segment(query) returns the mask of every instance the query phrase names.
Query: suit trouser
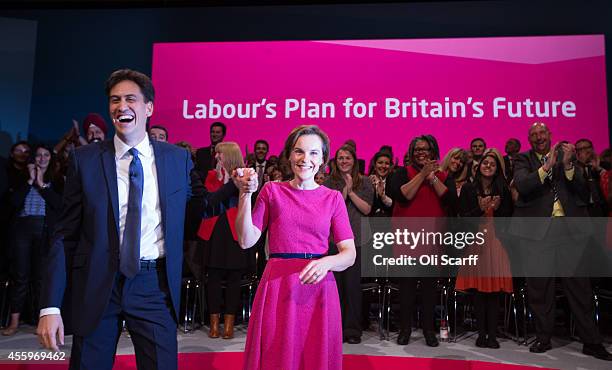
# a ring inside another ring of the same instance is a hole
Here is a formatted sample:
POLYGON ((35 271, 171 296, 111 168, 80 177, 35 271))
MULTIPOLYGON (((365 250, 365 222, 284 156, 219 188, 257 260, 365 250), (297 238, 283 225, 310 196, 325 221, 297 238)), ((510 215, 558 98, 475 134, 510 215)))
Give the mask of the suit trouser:
POLYGON ((135 350, 136 360, 138 369, 151 369, 170 370, 177 369, 177 325, 172 314, 173 310, 170 298, 165 267, 161 266, 156 268, 142 269, 133 279, 129 279, 117 272, 110 300, 101 320, 93 332, 85 336, 74 335, 70 364, 70 369, 111 369, 113 365, 117 344, 122 328, 122 320, 125 319, 135 350))
MULTIPOLYGON (((560 278, 564 294, 566 296, 577 327, 578 333, 583 343, 598 344, 603 342, 594 319, 594 311, 592 295, 592 290, 589 278, 583 277, 565 277, 560 278)), ((538 340, 545 342, 549 342, 553 334, 555 317, 555 277, 527 277, 527 291, 529 304, 534 314, 538 340)))
POLYGON ((572 235, 562 218, 554 218, 544 240, 535 241, 531 240, 523 240, 521 249, 524 256, 528 301, 535 318, 537 336, 540 341, 548 342, 553 335, 555 316, 555 281, 558 277, 576 323, 578 333, 584 343, 594 344, 603 342, 595 321, 593 295, 590 278, 582 276, 573 277, 571 273, 574 269, 577 261, 581 260, 587 238, 578 238, 572 235))
POLYGON ((359 247, 355 249, 357 253, 354 265, 343 271, 334 273, 339 293, 341 309, 342 319, 343 337, 356 336, 361 338, 362 332, 362 301, 361 278, 361 251, 359 247))

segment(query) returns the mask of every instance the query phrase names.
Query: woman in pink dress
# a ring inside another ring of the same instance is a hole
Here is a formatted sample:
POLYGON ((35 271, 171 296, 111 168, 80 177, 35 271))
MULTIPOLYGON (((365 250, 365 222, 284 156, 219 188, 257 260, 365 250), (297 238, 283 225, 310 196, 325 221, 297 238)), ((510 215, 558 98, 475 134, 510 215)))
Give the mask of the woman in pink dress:
POLYGON ((286 182, 269 182, 264 185, 251 212, 251 196, 257 189, 257 175, 252 168, 238 169, 233 178, 240 192, 236 226, 239 242, 242 248, 249 248, 255 244, 263 231, 268 230, 270 257, 257 290, 247 335, 244 362, 244 370, 296 370, 300 369, 337 370, 342 369, 342 334, 339 298, 333 271, 342 271, 354 264, 356 254, 353 237, 344 200, 340 192, 318 185, 314 179, 321 165, 327 162, 329 155, 329 139, 317 126, 300 126, 292 131, 285 144, 283 155, 289 162, 295 178, 286 182), (339 254, 327 256, 330 233, 338 248, 339 254))

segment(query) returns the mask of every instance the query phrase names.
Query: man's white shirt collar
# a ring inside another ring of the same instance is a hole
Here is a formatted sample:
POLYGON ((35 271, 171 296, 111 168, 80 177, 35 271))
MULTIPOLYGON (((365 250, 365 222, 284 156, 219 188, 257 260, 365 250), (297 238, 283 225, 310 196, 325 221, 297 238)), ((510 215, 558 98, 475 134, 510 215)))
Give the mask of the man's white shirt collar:
MULTIPOLYGON (((125 155, 132 147, 127 144, 120 139, 116 134, 113 139, 114 143, 115 151, 115 155, 117 160, 123 158, 125 155)), ((146 133, 144 137, 135 147, 139 154, 143 156, 148 157, 152 156, 152 150, 148 136, 146 133)))

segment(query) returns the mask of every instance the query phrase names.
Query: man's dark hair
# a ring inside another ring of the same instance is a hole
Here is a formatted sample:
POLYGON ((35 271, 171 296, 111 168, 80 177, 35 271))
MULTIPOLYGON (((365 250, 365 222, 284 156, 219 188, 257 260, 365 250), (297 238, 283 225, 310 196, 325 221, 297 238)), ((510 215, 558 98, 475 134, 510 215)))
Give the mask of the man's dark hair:
POLYGON ((140 72, 128 69, 120 69, 112 73, 107 80, 105 86, 105 93, 110 99, 110 93, 113 87, 123 81, 129 80, 137 84, 139 87, 144 97, 145 103, 153 102, 155 97, 155 91, 151 79, 146 75, 140 72))
POLYGON ((470 143, 470 147, 471 147, 473 143, 477 141, 481 141, 484 145, 486 149, 487 146, 485 140, 482 138, 478 137, 473 139, 472 139, 470 143))
POLYGON ((256 141, 254 145, 256 148, 257 144, 264 144, 266 147, 268 151, 269 149, 269 144, 266 140, 260 139, 256 141))
POLYGON ((11 146, 9 154, 13 155, 12 154, 12 153, 16 147, 20 145, 24 145, 28 147, 31 151, 32 148, 29 142, 25 141, 26 140, 22 140, 15 143, 11 146))
POLYGON ((592 148, 593 146, 593 144, 591 140, 586 138, 582 138, 578 140, 577 140, 575 144, 577 147, 578 143, 583 142, 587 142, 592 148))
POLYGON ((213 122, 210 127, 211 132, 212 130, 212 128, 216 126, 222 128, 223 136, 227 135, 226 134, 227 129, 225 124, 221 122, 217 121, 218 122, 213 122))
POLYGON ((151 129, 156 128, 154 129, 158 129, 163 130, 166 136, 166 141, 169 137, 168 134, 168 130, 163 126, 159 125, 153 125, 146 131, 150 132, 151 129))

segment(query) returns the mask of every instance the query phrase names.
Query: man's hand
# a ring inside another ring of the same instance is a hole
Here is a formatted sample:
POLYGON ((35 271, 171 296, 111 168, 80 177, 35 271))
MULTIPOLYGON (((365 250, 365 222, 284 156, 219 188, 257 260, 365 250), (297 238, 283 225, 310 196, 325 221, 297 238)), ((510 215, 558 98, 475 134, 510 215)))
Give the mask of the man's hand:
POLYGON ((59 351, 58 343, 64 346, 64 327, 61 315, 57 314, 51 314, 40 317, 37 329, 37 333, 40 342, 44 348, 55 351, 59 351))
POLYGON ((542 167, 545 172, 547 172, 552 168, 553 168, 556 163, 557 159, 557 147, 562 144, 556 143, 551 149, 547 156, 547 160, 543 165, 542 167))
POLYGON ((569 167, 574 154, 575 154, 575 148, 573 144, 569 143, 563 143, 561 147, 563 153, 563 157, 562 160, 565 168, 569 167))

